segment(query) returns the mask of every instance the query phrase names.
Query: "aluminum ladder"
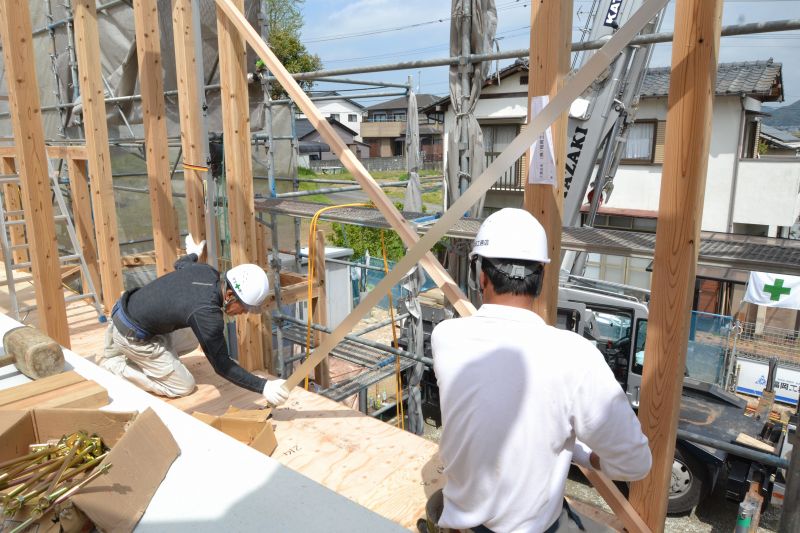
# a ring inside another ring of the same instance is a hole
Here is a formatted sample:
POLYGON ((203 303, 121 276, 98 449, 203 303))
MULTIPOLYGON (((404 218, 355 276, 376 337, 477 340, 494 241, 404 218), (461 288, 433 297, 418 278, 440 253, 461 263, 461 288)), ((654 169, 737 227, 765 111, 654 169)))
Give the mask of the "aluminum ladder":
MULTIPOLYGON (((67 210, 63 193, 58 180, 58 174, 53 172, 50 160, 48 160, 51 188, 57 209, 54 213, 54 219, 57 224, 61 223, 65 225, 74 254, 59 255, 59 262, 60 266, 73 265, 80 265, 80 271, 83 279, 82 288, 84 292, 71 295, 65 297, 65 303, 82 300, 86 300, 95 308, 100 322, 105 322, 106 318, 78 240, 72 220, 67 210)), ((22 280, 15 278, 15 272, 24 269, 28 269, 32 266, 30 261, 15 264, 13 258, 13 251, 19 249, 27 249, 30 245, 26 243, 11 246, 8 231, 10 227, 25 224, 24 215, 24 210, 12 211, 6 210, 4 201, 0 201, 0 244, 6 276, 5 280, 0 282, 0 286, 7 285, 11 304, 12 315, 18 320, 23 321, 19 316, 37 308, 36 304, 23 306, 19 305, 17 295, 16 284, 22 281, 32 281, 32 275, 22 280), (9 217, 20 217, 10 221, 9 217)), ((18 174, 0 176, 0 185, 9 184, 20 185, 20 178, 18 174)), ((3 190, 1 194, 5 195, 7 191, 3 190)), ((60 270, 56 275, 61 276, 60 270)))

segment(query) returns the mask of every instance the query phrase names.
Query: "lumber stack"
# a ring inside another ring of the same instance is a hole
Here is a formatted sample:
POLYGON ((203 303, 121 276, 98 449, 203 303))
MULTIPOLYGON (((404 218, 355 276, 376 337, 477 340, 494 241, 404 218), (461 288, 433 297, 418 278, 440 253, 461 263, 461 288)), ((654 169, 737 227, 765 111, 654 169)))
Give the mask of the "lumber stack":
POLYGON ((74 371, 70 371, 37 380, 0 391, 0 410, 19 410, 35 408, 97 408, 109 404, 108 394, 105 388, 93 381, 89 381, 74 371))

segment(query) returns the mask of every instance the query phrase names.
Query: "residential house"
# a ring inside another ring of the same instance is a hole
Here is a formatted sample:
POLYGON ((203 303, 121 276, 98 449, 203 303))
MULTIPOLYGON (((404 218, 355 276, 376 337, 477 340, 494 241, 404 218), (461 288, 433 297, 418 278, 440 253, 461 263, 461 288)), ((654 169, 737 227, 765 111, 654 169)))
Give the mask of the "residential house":
MULTIPOLYGON (((782 64, 769 61, 721 63, 718 68, 702 225, 704 231, 787 238, 800 215, 800 158, 759 153, 759 143, 769 142, 776 148, 792 142, 760 124, 763 102, 783 101, 782 64)), ((670 68, 651 68, 646 72, 635 122, 630 131, 625 155, 615 175, 613 193, 601 207, 594 223, 596 227, 651 232, 656 230, 666 126, 670 68)), ((486 80, 475 112, 483 130, 487 161, 493 160, 523 128, 526 121, 528 72, 526 62, 519 61, 486 80)), ((698 307, 713 312, 736 312, 729 302, 740 302, 747 272, 721 272, 699 265, 698 307)), ((586 276, 650 288, 649 259, 589 254, 586 276)), ((508 205, 521 206, 527 167, 524 157, 510 169, 487 195, 486 209, 497 209, 508 205)), ((790 329, 795 329, 796 313, 770 309, 765 318, 790 329)), ((446 128, 455 120, 447 98, 425 110, 445 113, 446 128)))
MULTIPOLYGON (((370 157, 396 157, 405 155, 405 137, 407 122, 408 98, 404 96, 383 102, 367 107, 367 116, 361 131, 364 142, 370 145, 370 157)), ((424 153, 424 161, 440 161, 442 157, 442 116, 419 114, 420 151, 424 153)), ((424 109, 440 98, 434 95, 420 94, 416 96, 418 109, 424 109)))
MULTIPOLYGON (((366 111, 365 107, 353 100, 345 97, 334 91, 316 91, 309 94, 313 97, 321 97, 325 100, 315 100, 315 104, 323 116, 334 120, 344 125, 350 129, 356 132, 357 139, 361 141, 361 125, 366 111)), ((297 118, 306 118, 304 114, 298 113, 297 118)))
MULTIPOLYGON (((340 166, 338 162, 338 154, 331 150, 330 146, 322 140, 321 136, 306 118, 296 119, 295 129, 300 148, 301 159, 300 165, 314 168, 319 166, 319 161, 333 161, 332 167, 340 166)), ((370 146, 358 140, 356 131, 330 117, 326 119, 337 134, 357 157, 362 158, 368 157, 370 146)))

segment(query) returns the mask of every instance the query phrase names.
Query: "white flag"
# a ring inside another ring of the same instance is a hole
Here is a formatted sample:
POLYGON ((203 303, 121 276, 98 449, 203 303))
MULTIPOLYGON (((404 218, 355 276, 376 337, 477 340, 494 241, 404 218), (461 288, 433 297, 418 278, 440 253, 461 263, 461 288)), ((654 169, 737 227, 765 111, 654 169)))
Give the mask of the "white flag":
MULTIPOLYGON (((553 147, 553 140, 551 127, 548 126, 545 132, 539 135, 530 149, 530 155, 528 183, 535 184, 551 185, 555 186, 556 182, 556 174, 555 159, 553 147)), ((549 95, 532 97, 530 104, 531 112, 531 123, 533 119, 549 102, 549 95)))
POLYGON ((746 289, 744 300, 761 306, 787 308, 800 310, 800 276, 794 276, 756 272, 750 272, 749 280, 746 289))

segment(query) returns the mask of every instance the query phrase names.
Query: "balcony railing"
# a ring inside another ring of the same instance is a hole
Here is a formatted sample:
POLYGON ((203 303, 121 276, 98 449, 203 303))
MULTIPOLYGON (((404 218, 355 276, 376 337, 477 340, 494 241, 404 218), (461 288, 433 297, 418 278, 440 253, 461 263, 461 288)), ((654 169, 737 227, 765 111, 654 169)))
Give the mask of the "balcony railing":
MULTIPOLYGON (((522 176, 523 162, 521 157, 510 167, 504 172, 491 188, 491 190, 502 191, 513 191, 518 192, 524 190, 524 183, 522 176)), ((486 163, 487 167, 501 154, 499 153, 486 153, 486 163)))

